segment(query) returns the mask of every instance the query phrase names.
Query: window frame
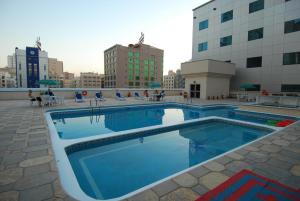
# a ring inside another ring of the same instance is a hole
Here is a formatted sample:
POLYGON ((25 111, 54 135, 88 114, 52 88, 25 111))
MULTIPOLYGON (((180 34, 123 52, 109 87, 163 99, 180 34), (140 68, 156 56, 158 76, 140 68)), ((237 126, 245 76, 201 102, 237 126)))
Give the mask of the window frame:
POLYGON ((224 23, 228 21, 233 20, 233 10, 228 11, 221 14, 221 23, 224 23), (231 14, 230 18, 226 18, 227 16, 225 15, 229 14, 230 12, 231 14))
POLYGON ((300 31, 300 18, 297 18, 297 19, 286 21, 284 23, 284 34, 292 33, 300 31), (289 25, 293 27, 290 27, 287 25, 290 23, 292 22, 294 23, 289 25), (290 28, 290 30, 288 29, 290 28))
POLYGON ((249 68, 255 68, 262 67, 262 56, 257 56, 259 57, 248 57, 246 63, 246 67, 249 68), (259 61, 260 65, 256 65, 257 61, 255 64, 249 65, 251 64, 250 61, 251 60, 258 59, 256 58, 260 58, 260 63, 259 61))
POLYGON ((227 36, 220 38, 220 47, 223 47, 232 45, 232 35, 228 35, 230 36, 227 36), (226 39, 229 38, 230 38, 230 43, 226 44, 225 44, 224 40, 222 44, 222 40, 226 39))
POLYGON ((259 28, 251 30, 248 31, 248 41, 258 40, 263 38, 264 36, 264 28, 262 27, 260 28, 259 28), (255 38, 251 38, 250 40, 251 33, 253 37, 253 34, 257 34, 259 36, 255 38), (260 36, 259 34, 261 34, 257 31, 259 31, 262 30, 261 37, 260 36))
POLYGON ((203 43, 199 43, 198 46, 198 52, 201 52, 209 50, 208 49, 208 42, 201 42, 203 43))
POLYGON ((282 64, 285 65, 299 65, 300 63, 300 52, 291 52, 287 53, 283 53, 283 60, 282 64), (287 62, 286 63, 287 59, 290 59, 291 60, 295 62, 287 62), (295 58, 287 58, 289 56, 293 56, 294 54, 295 58))
POLYGON ((200 31, 206 29, 208 29, 209 23, 208 19, 207 19, 205 20, 204 20, 200 22, 199 22, 198 26, 198 30, 200 31))
POLYGON ((255 1, 254 1, 250 3, 249 4, 249 14, 256 12, 257 12, 264 9, 264 0, 257 0, 255 1), (261 6, 263 7, 260 7, 261 6))

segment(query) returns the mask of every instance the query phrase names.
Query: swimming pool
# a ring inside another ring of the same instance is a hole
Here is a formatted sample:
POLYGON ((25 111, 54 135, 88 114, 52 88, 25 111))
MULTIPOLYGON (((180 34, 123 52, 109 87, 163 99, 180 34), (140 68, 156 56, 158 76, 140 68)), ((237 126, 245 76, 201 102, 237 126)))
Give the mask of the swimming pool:
POLYGON ((104 107, 99 109, 95 108, 74 109, 50 111, 45 114, 50 131, 53 149, 62 186, 69 195, 79 200, 117 200, 126 198, 165 180, 173 177, 212 159, 272 133, 280 128, 264 125, 268 119, 283 119, 291 117, 239 111, 233 106, 214 106, 202 107, 190 105, 171 103, 163 104, 137 105, 114 107, 104 107))
POLYGON ((99 108, 72 111, 68 112, 57 112, 50 114, 61 139, 73 139, 97 135, 107 134, 121 131, 159 125, 170 125, 194 119, 202 118, 211 116, 215 116, 244 121, 262 124, 264 124, 269 120, 282 120, 288 117, 273 115, 264 115, 255 113, 236 111, 236 107, 229 106, 197 107, 180 104, 176 104, 168 103, 170 104, 146 106, 148 105, 134 107, 130 106, 119 108, 99 108))
POLYGON ((87 148, 82 148, 83 144, 70 146, 67 150, 68 157, 80 186, 87 195, 96 199, 108 199, 117 198, 174 174, 198 164, 265 135, 271 132, 271 130, 252 127, 215 120, 211 120, 191 125, 185 125, 179 128, 171 128, 164 131, 146 132, 130 137, 122 137, 116 140, 104 141, 100 141, 91 145, 85 144, 87 148))

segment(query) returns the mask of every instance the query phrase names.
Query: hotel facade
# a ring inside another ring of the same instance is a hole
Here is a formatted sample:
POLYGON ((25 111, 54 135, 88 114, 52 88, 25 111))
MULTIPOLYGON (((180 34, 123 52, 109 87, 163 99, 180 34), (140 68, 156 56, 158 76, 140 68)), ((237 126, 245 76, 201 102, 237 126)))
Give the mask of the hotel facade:
MULTIPOLYGON (((205 60, 216 60, 233 63, 235 64, 236 72, 230 82, 230 91, 239 90, 241 84, 246 83, 254 84, 256 92, 264 89, 271 92, 300 92, 300 1, 298 0, 227 0, 212 0, 198 7, 193 10, 193 38, 192 61, 205 60)), ((218 68, 222 68, 221 64, 218 68)))
POLYGON ((15 48, 15 52, 12 56, 8 56, 8 64, 11 65, 15 64, 16 74, 16 84, 18 88, 36 88, 45 87, 44 85, 40 85, 39 82, 41 80, 45 80, 49 78, 48 73, 48 54, 46 51, 42 51, 35 47, 26 47, 25 51, 24 49, 15 48))
POLYGON ((162 86, 163 82, 163 57, 164 51, 160 49, 153 47, 149 45, 141 44, 134 45, 125 46, 119 45, 115 45, 108 49, 104 51, 104 61, 105 83, 105 88, 147 88, 154 83, 158 85, 162 86))

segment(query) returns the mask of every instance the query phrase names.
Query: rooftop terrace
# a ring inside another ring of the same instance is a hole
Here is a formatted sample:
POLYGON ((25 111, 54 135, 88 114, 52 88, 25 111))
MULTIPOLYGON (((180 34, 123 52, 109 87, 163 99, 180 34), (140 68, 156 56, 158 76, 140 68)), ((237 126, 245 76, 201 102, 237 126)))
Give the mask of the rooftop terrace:
MULTIPOLYGON (((30 106, 29 100, 14 100, 0 101, 0 111, 2 115, 0 117, 0 200, 74 200, 64 193, 64 191, 60 185, 58 173, 57 172, 46 122, 43 114, 46 110, 55 108, 78 107, 85 107, 89 106, 89 101, 82 103, 75 103, 74 100, 68 99, 62 106, 44 107, 30 106)), ((190 171, 160 184, 126 200, 138 200, 158 200, 169 201, 179 200, 192 201, 209 190, 215 187, 242 169, 250 169, 254 172, 278 181, 295 188, 300 188, 300 123, 296 123, 274 134, 235 151, 209 162, 190 171)), ((300 110, 274 109, 261 107, 245 106, 241 106, 242 109, 262 111, 271 113, 295 115, 300 117, 300 110)), ((130 98, 126 101, 118 101, 109 98, 101 105, 113 105, 143 103, 150 103, 148 102, 135 100, 130 98)), ((239 104, 231 100, 216 101, 193 101, 193 104, 209 104, 224 103, 239 104)), ((178 101, 184 101, 178 97, 167 97, 167 100, 178 101)))

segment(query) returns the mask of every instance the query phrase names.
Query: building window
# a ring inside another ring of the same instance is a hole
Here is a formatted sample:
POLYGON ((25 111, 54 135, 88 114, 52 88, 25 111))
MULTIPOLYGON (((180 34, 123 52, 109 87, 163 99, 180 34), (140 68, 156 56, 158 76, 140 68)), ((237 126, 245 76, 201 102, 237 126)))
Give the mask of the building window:
POLYGON ((249 14, 255 12, 256 12, 260 10, 264 9, 264 0, 257 0, 249 4, 249 14))
POLYGON ((232 45, 232 36, 225 36, 227 37, 220 38, 220 47, 231 45, 232 45))
POLYGON ((20 81, 20 87, 22 87, 22 75, 20 73, 19 77, 20 81))
POLYGON ((44 75, 44 80, 46 80, 46 75, 44 75))
POLYGON ((286 33, 290 33, 300 31, 300 18, 292 20, 289 21, 286 21, 284 27, 284 32, 286 33))
POLYGON ((249 88, 245 90, 247 91, 260 91, 261 87, 261 85, 259 84, 253 84, 253 86, 252 84, 253 88, 249 88))
POLYGON ((201 21, 199 24, 199 30, 202 30, 208 28, 208 20, 203 20, 205 21, 201 21))
POLYGON ((19 70, 21 70, 21 63, 19 63, 19 70))
POLYGON ((202 42, 204 43, 199 43, 198 46, 198 52, 206 51, 208 48, 208 43, 206 42, 202 42))
POLYGON ((283 56, 283 65, 289 65, 300 64, 300 52, 294 52, 292 53, 284 53, 283 56))
POLYGON ((222 14, 221 15, 221 23, 224 23, 225 22, 233 19, 233 10, 226 12, 222 14))
POLYGON ((300 85, 298 84, 282 84, 281 87, 281 92, 300 92, 300 85))
POLYGON ((262 66, 262 57, 253 57, 251 58, 247 58, 247 68, 251 68, 260 67, 262 66))
POLYGON ((248 41, 256 40, 259 39, 263 38, 263 28, 258 28, 260 29, 256 29, 248 31, 248 41))

